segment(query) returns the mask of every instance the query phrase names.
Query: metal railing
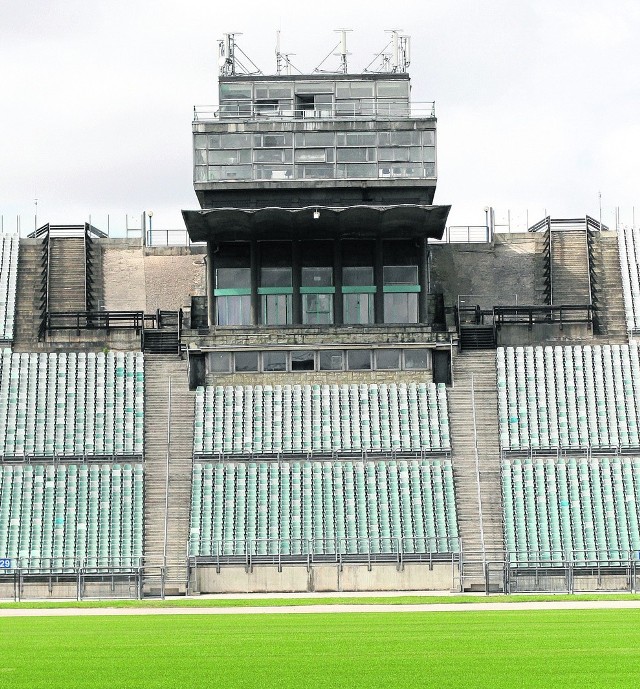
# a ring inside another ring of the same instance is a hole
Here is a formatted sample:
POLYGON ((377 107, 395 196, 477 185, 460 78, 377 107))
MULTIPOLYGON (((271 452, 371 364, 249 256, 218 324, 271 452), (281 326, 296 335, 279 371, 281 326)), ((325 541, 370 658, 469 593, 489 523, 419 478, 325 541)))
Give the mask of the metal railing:
POLYGON ((206 242, 192 242, 186 229, 148 229, 146 232, 146 246, 187 246, 206 246, 206 242))
POLYGON ((313 107, 296 108, 245 100, 226 100, 222 105, 194 105, 193 122, 219 121, 229 119, 299 120, 320 119, 430 119, 435 117, 435 101, 409 103, 401 100, 361 99, 354 102, 341 102, 313 107))
POLYGON ((591 327, 593 326, 593 307, 590 303, 586 305, 560 305, 556 306, 540 305, 494 306, 492 317, 495 326, 499 328, 503 325, 527 325, 530 330, 534 324, 558 324, 561 331, 565 325, 571 324, 586 323, 591 327))
POLYGON ((491 243, 492 240, 490 227, 483 225, 461 225, 457 226, 447 226, 441 240, 429 239, 429 244, 477 243, 491 243))

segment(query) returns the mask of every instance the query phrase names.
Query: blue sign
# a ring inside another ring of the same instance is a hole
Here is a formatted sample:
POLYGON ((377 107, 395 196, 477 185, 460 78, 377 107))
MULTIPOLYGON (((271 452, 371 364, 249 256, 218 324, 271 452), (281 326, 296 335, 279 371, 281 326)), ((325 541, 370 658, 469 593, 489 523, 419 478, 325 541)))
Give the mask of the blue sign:
POLYGON ((13 564, 11 559, 7 558, 0 558, 0 569, 11 569, 13 568, 13 564))

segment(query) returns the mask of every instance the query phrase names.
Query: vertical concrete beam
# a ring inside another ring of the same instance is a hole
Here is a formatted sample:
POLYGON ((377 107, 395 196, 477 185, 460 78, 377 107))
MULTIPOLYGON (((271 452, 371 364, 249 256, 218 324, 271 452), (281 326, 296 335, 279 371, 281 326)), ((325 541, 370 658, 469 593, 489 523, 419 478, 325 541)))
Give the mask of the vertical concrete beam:
POLYGON ((214 257, 216 249, 216 245, 212 242, 207 242, 206 280, 207 308, 208 321, 209 327, 214 327, 216 323, 215 298, 214 294, 215 288, 215 262, 214 257))

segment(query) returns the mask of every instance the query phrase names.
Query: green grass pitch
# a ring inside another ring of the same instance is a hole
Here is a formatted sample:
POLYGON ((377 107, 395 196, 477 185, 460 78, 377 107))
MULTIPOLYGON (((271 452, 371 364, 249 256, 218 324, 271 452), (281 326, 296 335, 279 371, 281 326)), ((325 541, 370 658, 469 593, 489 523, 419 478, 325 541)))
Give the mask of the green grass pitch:
POLYGON ((38 689, 109 689, 189 687, 254 688, 423 687, 510 687, 636 687, 640 681, 640 610, 562 610, 489 612, 236 615, 196 615, 0 618, 0 682, 3 687, 38 689))

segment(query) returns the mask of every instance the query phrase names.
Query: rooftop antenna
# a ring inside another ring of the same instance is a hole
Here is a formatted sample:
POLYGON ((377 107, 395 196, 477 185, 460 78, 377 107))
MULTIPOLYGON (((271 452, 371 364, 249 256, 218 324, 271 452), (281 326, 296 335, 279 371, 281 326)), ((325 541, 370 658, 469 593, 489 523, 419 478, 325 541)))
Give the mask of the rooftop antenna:
POLYGON ((280 30, 277 30, 276 35, 276 72, 279 77, 284 69, 287 76, 291 75, 291 69, 292 67, 301 73, 292 63, 289 57, 296 54, 294 53, 281 53, 280 36, 280 30))
POLYGON ((401 29, 386 30, 386 33, 391 33, 391 39, 384 48, 380 51, 363 71, 365 72, 384 73, 406 73, 410 64, 410 37, 406 35, 401 35, 401 29), (386 51, 391 47, 391 52, 386 51), (371 67, 377 62, 377 66, 371 67))
POLYGON ((347 50, 347 33, 353 31, 349 29, 339 29, 333 31, 340 34, 340 44, 339 42, 340 52, 333 55, 340 57, 340 63, 339 72, 346 74, 348 73, 347 58, 349 54, 347 50))
POLYGON ((262 71, 253 62, 242 50, 237 44, 236 37, 242 35, 240 32, 232 32, 228 33, 224 33, 222 39, 218 41, 219 51, 218 65, 219 67, 219 75, 225 77, 233 77, 239 74, 248 75, 261 75, 262 71), (249 66, 248 68, 238 57, 237 53, 243 56, 249 66))
POLYGON ((347 58, 350 53, 347 52, 347 46, 346 33, 353 31, 349 29, 339 29, 334 31, 341 34, 340 39, 338 43, 312 72, 342 73, 346 74, 348 69, 347 62, 347 58), (322 70, 321 67, 331 55, 334 55, 340 57, 340 65, 337 71, 335 70, 322 70), (333 52, 337 50, 340 52, 333 52))

